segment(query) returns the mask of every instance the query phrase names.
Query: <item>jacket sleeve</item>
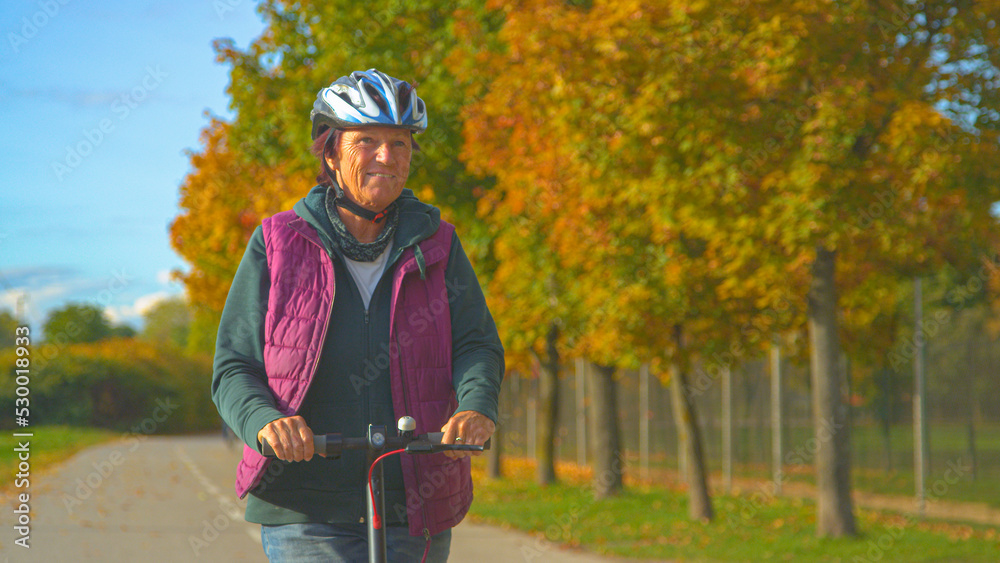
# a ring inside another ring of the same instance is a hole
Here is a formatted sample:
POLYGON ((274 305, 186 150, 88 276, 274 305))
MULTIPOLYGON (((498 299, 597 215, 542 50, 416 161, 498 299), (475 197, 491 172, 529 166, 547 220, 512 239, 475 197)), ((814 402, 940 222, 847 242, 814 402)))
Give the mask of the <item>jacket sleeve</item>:
POLYGON ((452 329, 453 383, 457 398, 459 412, 469 410, 481 413, 498 424, 498 398, 501 383, 505 369, 504 352, 495 323, 488 309, 480 284, 458 237, 454 234, 445 275, 448 294, 452 329))
POLYGON ((236 273, 221 317, 213 366, 212 397, 223 420, 246 443, 259 451, 256 435, 266 424, 284 416, 276 407, 275 399, 268 386, 264 363, 264 320, 266 315, 270 282, 262 230, 259 226, 251 237, 236 273))

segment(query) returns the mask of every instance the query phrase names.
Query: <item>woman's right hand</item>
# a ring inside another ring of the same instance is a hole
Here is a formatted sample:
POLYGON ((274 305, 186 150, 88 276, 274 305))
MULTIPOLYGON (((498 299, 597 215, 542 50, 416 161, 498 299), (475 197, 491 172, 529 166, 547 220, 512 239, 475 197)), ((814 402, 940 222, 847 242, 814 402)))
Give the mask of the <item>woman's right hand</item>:
POLYGON ((277 458, 286 461, 301 461, 311 459, 315 453, 313 433, 302 416, 291 416, 272 421, 259 431, 256 439, 262 444, 265 440, 272 446, 277 458))

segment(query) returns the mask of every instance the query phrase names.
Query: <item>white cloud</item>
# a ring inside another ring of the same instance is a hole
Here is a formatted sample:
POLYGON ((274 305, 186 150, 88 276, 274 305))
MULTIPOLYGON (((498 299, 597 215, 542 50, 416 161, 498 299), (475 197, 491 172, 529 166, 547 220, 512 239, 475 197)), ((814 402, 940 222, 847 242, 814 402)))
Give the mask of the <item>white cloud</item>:
POLYGON ((0 302, 14 304, 19 296, 23 294, 30 300, 40 302, 61 298, 85 286, 86 282, 77 271, 68 268, 48 267, 31 267, 4 271, 0 279, 5 290, 0 302))
POLYGON ((91 284, 73 268, 44 266, 9 269, 0 273, 0 281, 3 291, 0 295, 0 307, 17 313, 19 301, 23 297, 23 309, 24 320, 34 327, 39 329, 48 311, 67 299, 71 295, 87 289, 91 284))
POLYGON ((105 316, 115 325, 126 324, 135 324, 135 321, 141 317, 135 313, 134 306, 126 305, 119 306, 110 306, 104 309, 105 316))
POLYGON ((156 281, 163 285, 171 286, 175 286, 179 284, 179 282, 173 279, 173 270, 159 270, 156 275, 156 281))
POLYGON ((161 302, 178 296, 178 294, 165 291, 161 291, 139 297, 131 304, 116 306, 110 306, 106 308, 106 313, 113 324, 121 324, 125 323, 134 325, 141 325, 143 316, 161 302))
POLYGON ((134 304, 135 310, 141 315, 145 314, 158 304, 174 296, 175 295, 162 291, 156 293, 139 297, 134 304))
POLYGON ((133 324, 141 319, 143 315, 159 303, 171 295, 165 291, 159 291, 138 298, 130 304, 122 305, 114 305, 107 307, 104 311, 115 325, 125 323, 133 324))

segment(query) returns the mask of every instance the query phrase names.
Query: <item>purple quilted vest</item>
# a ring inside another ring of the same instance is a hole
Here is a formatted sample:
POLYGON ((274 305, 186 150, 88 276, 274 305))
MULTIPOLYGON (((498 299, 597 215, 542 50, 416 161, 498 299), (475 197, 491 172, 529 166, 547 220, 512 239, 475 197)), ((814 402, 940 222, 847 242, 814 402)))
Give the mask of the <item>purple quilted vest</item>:
MULTIPOLYGON (((445 274, 454 227, 443 220, 435 235, 419 243, 419 249, 406 248, 394 270, 390 318, 390 380, 394 410, 397 416, 410 415, 417 420, 417 433, 439 431, 458 407, 452 383, 451 332, 450 313, 445 274)), ((316 371, 335 295, 334 267, 315 230, 292 211, 285 211, 263 221, 263 232, 271 281, 265 325, 264 361, 269 385, 276 398, 278 409, 287 416, 297 413, 316 371)), ((392 512, 406 513, 412 535, 436 534, 460 523, 473 501, 469 459, 452 460, 441 454, 426 455, 401 455, 407 502, 405 507, 385 507, 392 512)), ((268 477, 269 460, 247 446, 237 470, 236 489, 241 498, 268 477)))

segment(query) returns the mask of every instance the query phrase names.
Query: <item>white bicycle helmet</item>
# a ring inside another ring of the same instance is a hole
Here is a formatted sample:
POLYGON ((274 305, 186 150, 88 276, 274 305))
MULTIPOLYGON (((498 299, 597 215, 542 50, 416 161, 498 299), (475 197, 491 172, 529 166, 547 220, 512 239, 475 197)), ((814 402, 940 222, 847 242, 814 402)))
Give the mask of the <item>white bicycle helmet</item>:
POLYGON ((319 137, 328 128, 345 128, 369 125, 377 125, 411 130, 415 133, 423 132, 427 126, 426 105, 417 95, 415 89, 409 83, 389 76, 375 69, 364 71, 356 71, 347 76, 341 77, 319 92, 311 114, 313 139, 319 137))

